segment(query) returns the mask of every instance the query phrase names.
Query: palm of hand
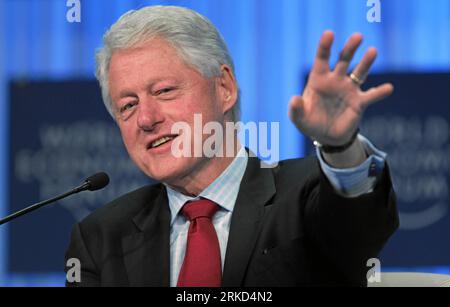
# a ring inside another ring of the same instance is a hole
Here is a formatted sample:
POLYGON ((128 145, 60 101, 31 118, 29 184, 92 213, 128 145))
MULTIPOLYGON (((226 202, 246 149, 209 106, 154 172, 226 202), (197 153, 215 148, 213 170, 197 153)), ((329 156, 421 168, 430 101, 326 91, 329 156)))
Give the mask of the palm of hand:
MULTIPOLYGON (((292 97, 289 108, 289 115, 294 124, 306 135, 324 144, 338 146, 348 142, 356 130, 362 117, 364 111, 367 106, 388 96, 392 93, 393 87, 389 84, 384 84, 364 92, 352 79, 347 76, 347 70, 353 56, 362 40, 361 34, 354 34, 349 40, 341 54, 340 59, 333 71, 330 70, 328 63, 333 36, 332 32, 327 31, 323 35, 318 49, 317 56, 306 86, 303 95, 292 97)), ((353 73, 363 80, 367 77, 368 71, 376 58, 376 52, 375 48, 370 48, 356 67, 353 73)))

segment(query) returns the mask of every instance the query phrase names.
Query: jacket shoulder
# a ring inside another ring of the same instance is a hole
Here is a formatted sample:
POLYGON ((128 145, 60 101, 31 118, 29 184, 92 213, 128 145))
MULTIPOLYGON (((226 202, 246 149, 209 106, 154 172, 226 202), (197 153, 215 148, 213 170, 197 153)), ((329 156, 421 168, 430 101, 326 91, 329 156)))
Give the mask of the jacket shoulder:
POLYGON ((294 178, 298 181, 302 179, 305 180, 309 180, 312 178, 318 178, 320 174, 320 166, 317 157, 313 156, 308 156, 303 158, 289 159, 280 161, 277 166, 273 170, 274 176, 277 182, 282 181, 288 181, 294 178))
POLYGON ((165 189, 162 184, 158 183, 159 184, 148 185, 137 189, 121 196, 94 211, 80 222, 83 228, 99 227, 112 228, 112 227, 116 228, 126 221, 129 221, 141 211, 146 205, 151 206, 158 195, 165 189))

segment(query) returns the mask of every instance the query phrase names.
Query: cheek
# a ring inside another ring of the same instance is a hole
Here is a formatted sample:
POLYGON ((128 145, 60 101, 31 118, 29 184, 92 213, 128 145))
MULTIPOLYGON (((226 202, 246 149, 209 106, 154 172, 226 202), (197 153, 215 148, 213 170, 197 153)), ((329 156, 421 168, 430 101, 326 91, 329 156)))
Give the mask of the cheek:
POLYGON ((222 113, 217 101, 212 95, 208 95, 204 94, 205 95, 201 95, 193 96, 186 105, 183 111, 183 116, 186 117, 192 121, 194 114, 202 114, 203 122, 204 123, 208 121, 221 121, 222 113))
POLYGON ((123 142, 128 153, 133 156, 135 153, 137 149, 138 144, 135 136, 135 132, 127 126, 119 126, 123 142))

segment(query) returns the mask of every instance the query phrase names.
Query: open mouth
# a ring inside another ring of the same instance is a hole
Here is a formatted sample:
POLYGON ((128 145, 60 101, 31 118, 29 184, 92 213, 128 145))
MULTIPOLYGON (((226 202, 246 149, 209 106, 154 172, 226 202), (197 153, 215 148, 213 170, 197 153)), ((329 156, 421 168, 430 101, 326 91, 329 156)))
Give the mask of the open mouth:
POLYGON ((164 136, 150 143, 149 147, 147 148, 151 149, 159 147, 168 142, 172 140, 176 137, 178 137, 175 135, 172 135, 168 136, 164 136))

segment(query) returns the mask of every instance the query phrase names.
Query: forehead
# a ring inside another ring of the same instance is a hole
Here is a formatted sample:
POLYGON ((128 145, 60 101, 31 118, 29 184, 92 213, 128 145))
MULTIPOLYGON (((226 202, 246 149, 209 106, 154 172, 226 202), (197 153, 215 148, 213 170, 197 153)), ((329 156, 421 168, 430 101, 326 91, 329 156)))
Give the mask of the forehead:
POLYGON ((156 69, 157 68, 168 68, 174 66, 180 68, 184 65, 187 69, 187 65, 186 65, 174 47, 164 40, 159 38, 154 38, 144 43, 125 49, 119 49, 114 51, 111 58, 109 70, 110 74, 129 69, 136 69, 145 65, 147 70, 150 68, 156 69))
POLYGON ((110 63, 109 72, 109 89, 111 97, 113 101, 120 97, 122 92, 128 92, 147 88, 158 81, 171 80, 176 80, 190 83, 205 80, 200 72, 186 64, 173 46, 166 41, 159 38, 154 38, 144 43, 134 47, 126 49, 120 49, 113 52, 110 63))

